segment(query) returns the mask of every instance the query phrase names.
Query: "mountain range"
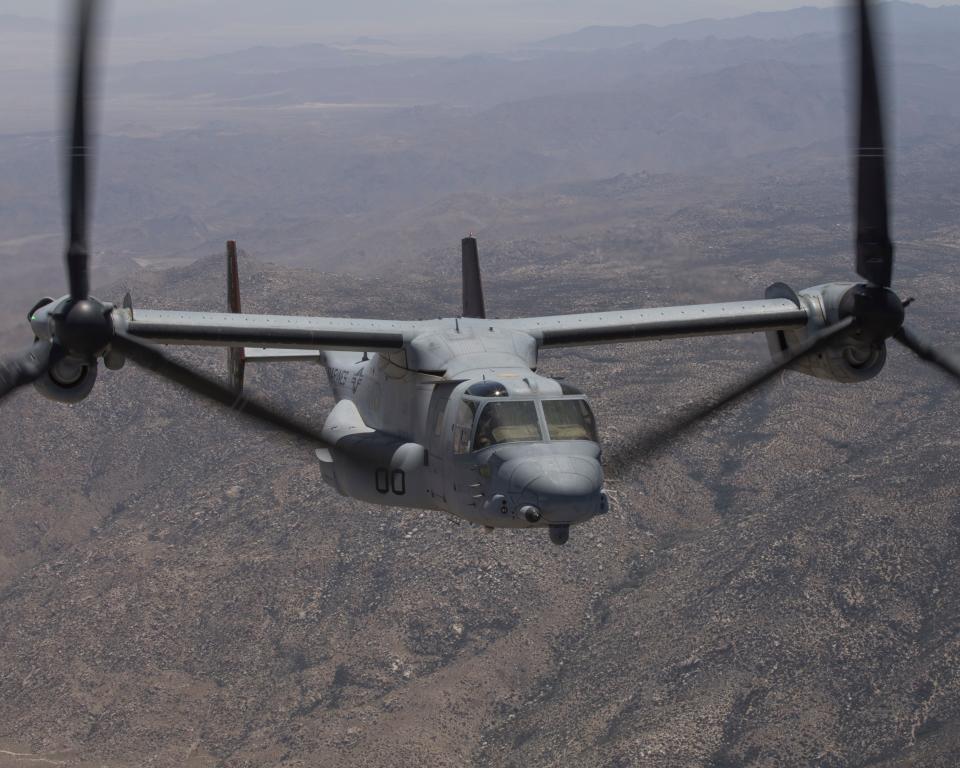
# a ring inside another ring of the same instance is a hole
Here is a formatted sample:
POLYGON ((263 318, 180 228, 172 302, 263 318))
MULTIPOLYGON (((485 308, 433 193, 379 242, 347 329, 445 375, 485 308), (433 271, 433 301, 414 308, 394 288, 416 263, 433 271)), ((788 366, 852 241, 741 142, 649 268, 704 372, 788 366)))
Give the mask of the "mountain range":
MULTIPOLYGON (((762 12, 722 19, 704 19, 669 25, 595 26, 537 41, 532 47, 555 50, 594 50, 637 45, 652 47, 674 40, 735 39, 739 38, 786 39, 807 35, 836 35, 849 28, 844 6, 826 8, 802 7, 790 10, 762 12)), ((900 36, 911 37, 922 35, 954 37, 960 28, 960 7, 946 5, 935 7, 895 0, 880 4, 880 19, 900 36)))

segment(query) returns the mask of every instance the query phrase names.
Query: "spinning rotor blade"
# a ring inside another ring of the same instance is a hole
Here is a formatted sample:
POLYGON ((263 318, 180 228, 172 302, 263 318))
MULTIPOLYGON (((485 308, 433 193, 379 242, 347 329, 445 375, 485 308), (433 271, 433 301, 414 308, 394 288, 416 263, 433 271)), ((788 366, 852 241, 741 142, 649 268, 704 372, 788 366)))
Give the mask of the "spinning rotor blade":
POLYGON ((880 88, 868 0, 858 0, 859 60, 859 128, 857 162, 856 216, 857 220, 856 249, 856 272, 873 285, 887 287, 891 286, 893 263, 893 248, 889 235, 886 161, 880 88))
POLYGON ((214 379, 171 359, 155 347, 123 334, 117 334, 112 341, 112 346, 136 364, 193 392, 223 405, 235 412, 266 425, 271 426, 324 447, 331 447, 312 427, 277 412, 268 407, 230 389, 214 379))
POLYGON ((16 355, 5 358, 0 358, 0 400, 17 388, 31 383, 41 377, 46 371, 48 366, 51 347, 50 343, 45 341, 37 341, 29 348, 16 355))
POLYGON ((617 474, 639 461, 652 455, 701 421, 739 400, 800 360, 821 350, 835 337, 849 329, 855 321, 853 317, 847 317, 813 336, 789 356, 746 382, 731 388, 714 402, 700 406, 653 434, 640 436, 612 452, 604 464, 613 474, 617 474))
POLYGON ((932 364, 960 382, 960 363, 951 359, 921 340, 906 328, 902 327, 893 338, 912 351, 921 359, 932 364))
POLYGON ((68 166, 69 180, 67 204, 69 225, 68 248, 66 256, 70 295, 75 300, 85 300, 89 294, 88 218, 89 168, 90 137, 88 131, 88 87, 91 51, 91 36, 97 0, 76 0, 76 14, 74 24, 75 44, 73 66, 72 119, 68 152, 68 166))

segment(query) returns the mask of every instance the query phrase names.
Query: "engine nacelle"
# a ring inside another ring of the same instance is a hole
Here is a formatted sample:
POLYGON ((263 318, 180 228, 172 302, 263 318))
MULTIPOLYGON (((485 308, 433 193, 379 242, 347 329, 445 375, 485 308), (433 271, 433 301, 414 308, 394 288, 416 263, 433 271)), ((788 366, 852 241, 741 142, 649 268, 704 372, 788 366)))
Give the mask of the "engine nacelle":
POLYGON ((89 363, 61 354, 55 347, 51 354, 49 370, 33 384, 44 397, 57 402, 71 404, 80 402, 90 394, 97 378, 97 362, 89 363))
MULTIPOLYGON (((777 283, 766 290, 766 298, 787 298, 806 310, 810 319, 806 327, 766 332, 772 359, 778 361, 822 330, 841 320, 841 302, 850 289, 856 286, 852 283, 833 283, 805 289, 797 293, 783 283, 777 283)), ((881 371, 886 361, 886 345, 882 342, 875 342, 858 337, 856 331, 839 337, 822 350, 799 361, 790 368, 807 375, 838 382, 855 383, 871 379, 881 371)))

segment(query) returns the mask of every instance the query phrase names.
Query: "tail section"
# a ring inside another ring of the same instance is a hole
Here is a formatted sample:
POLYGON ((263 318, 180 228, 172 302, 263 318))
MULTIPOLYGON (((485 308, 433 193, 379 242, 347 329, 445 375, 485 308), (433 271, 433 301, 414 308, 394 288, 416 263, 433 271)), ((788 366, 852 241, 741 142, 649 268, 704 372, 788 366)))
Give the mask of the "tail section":
POLYGON ((479 262, 477 239, 471 235, 462 240, 462 277, 463 309, 462 316, 468 318, 486 318, 485 308, 479 262))
MULTIPOLYGON (((236 241, 231 240, 226 243, 227 251, 227 283, 228 311, 232 313, 240 313, 241 309, 237 246, 236 241)), ((246 358, 245 350, 241 348, 228 348, 228 369, 229 383, 232 389, 238 394, 243 390, 246 358)))
MULTIPOLYGON (((229 385, 238 394, 243 390, 246 363, 311 362, 324 364, 330 383, 337 400, 352 399, 362 379, 367 357, 358 352, 326 352, 318 350, 258 348, 252 347, 244 348, 234 347, 228 349, 228 369, 229 385)), ((227 269, 227 296, 228 312, 241 314, 241 305, 237 241, 229 240, 226 245, 227 269)))

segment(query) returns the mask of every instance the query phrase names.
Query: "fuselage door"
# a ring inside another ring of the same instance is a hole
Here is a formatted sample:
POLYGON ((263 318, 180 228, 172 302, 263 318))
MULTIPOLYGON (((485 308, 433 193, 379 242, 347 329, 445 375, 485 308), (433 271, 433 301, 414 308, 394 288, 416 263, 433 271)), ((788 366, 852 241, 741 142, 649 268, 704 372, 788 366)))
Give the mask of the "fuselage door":
POLYGON ((435 385, 432 393, 427 416, 427 431, 426 440, 429 456, 429 487, 435 497, 444 498, 444 468, 445 458, 449 450, 448 445, 447 408, 451 395, 460 382, 442 382, 435 385))

